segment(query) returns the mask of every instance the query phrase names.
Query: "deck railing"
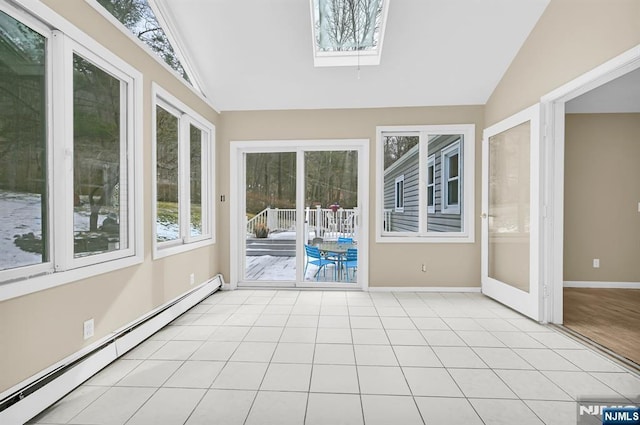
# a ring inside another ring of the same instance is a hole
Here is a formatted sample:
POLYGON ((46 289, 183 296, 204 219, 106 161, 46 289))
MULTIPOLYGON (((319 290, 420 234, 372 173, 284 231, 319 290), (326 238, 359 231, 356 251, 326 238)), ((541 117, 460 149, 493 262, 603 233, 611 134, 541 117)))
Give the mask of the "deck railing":
MULTIPOLYGON (((335 211, 329 208, 317 207, 313 209, 308 207, 305 210, 305 224, 307 233, 316 237, 322 237, 326 239, 336 239, 339 237, 349 237, 357 239, 358 221, 358 212, 356 208, 350 209, 346 209, 340 208, 335 211)), ((279 231, 296 231, 296 209, 291 209, 266 208, 247 221, 246 231, 248 235, 253 235, 257 226, 262 225, 266 226, 270 232, 279 231)))

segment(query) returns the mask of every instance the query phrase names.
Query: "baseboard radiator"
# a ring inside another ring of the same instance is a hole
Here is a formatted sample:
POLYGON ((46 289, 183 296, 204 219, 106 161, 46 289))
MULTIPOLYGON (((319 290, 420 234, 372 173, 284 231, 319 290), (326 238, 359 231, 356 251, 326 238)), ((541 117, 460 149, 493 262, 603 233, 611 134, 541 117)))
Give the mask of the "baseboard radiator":
POLYGON ((0 395, 0 424, 13 425, 23 424, 60 399, 115 360, 130 350, 223 286, 224 282, 222 275, 218 275, 190 291, 166 303, 91 345, 59 362, 50 368, 12 388, 0 395))

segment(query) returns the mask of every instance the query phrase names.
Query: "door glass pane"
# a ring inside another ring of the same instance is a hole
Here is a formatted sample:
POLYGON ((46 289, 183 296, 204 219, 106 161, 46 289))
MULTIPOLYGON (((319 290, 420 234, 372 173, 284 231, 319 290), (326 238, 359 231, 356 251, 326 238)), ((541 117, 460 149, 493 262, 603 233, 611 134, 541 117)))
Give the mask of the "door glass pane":
POLYGON ((178 181, 179 147, 178 141, 179 127, 179 121, 177 117, 159 106, 156 106, 156 146, 157 168, 157 200, 156 240, 160 242, 175 240, 180 237, 179 214, 179 186, 178 181))
POLYGON ((305 153, 305 245, 305 281, 346 281, 355 282, 357 278, 358 203, 357 193, 358 183, 358 151, 313 151, 305 153))
POLYGON ((73 58, 74 167, 74 255, 78 257, 127 248, 126 231, 127 206, 125 193, 127 181, 125 156, 122 151, 126 146, 124 131, 126 114, 122 114, 126 100, 123 95, 126 84, 74 53, 73 58))
POLYGON ((246 203, 245 207, 246 225, 246 239, 245 280, 254 281, 296 281, 296 152, 279 152, 277 153, 245 153, 246 203))
POLYGON ((489 155, 488 244, 488 271, 489 277, 529 293, 530 246, 530 121, 489 138, 489 155))
POLYGON ((202 207, 201 203, 202 195, 202 131, 193 125, 190 125, 190 213, 190 220, 191 224, 190 232, 191 236, 197 236, 202 235, 203 231, 202 226, 202 207))
POLYGON ((395 232, 411 232, 416 234, 419 230, 420 212, 419 179, 419 135, 391 135, 387 136, 383 134, 383 158, 384 164, 383 185, 383 229, 384 233, 395 232))
POLYGON ((3 270, 42 263, 48 260, 47 246, 46 213, 47 209, 46 174, 47 155, 46 122, 46 38, 0 11, 0 27, 2 31, 2 48, 0 54, 0 216, 0 270, 3 270))

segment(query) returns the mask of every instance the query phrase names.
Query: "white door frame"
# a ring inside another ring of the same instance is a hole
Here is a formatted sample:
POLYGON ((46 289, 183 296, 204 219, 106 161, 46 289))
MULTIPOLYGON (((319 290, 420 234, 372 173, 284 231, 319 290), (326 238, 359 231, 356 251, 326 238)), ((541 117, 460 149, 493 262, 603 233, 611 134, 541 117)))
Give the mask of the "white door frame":
POLYGON ((485 129, 483 133, 482 159, 483 173, 482 191, 481 256, 481 287, 484 294, 536 320, 541 320, 543 304, 542 300, 543 290, 540 278, 541 272, 541 248, 543 244, 541 231, 543 205, 541 201, 541 179, 540 164, 542 144, 541 137, 540 104, 535 104, 485 129), (488 266, 489 256, 488 252, 489 242, 488 224, 489 220, 489 138, 526 122, 530 122, 530 217, 529 232, 530 240, 529 263, 529 291, 525 292, 489 276, 488 266))
POLYGON ((543 172, 544 177, 543 196, 547 218, 544 222, 543 237, 548 242, 544 251, 543 266, 543 276, 545 287, 549 287, 548 296, 545 300, 544 321, 559 324, 563 324, 563 285, 564 199, 565 107, 566 102, 627 73, 640 68, 640 44, 545 95, 541 99, 544 140, 543 172))
MULTIPOLYGON (((300 278, 304 265, 302 256, 298 255, 296 264, 297 278, 294 286, 300 288, 331 289, 368 289, 369 201, 369 139, 329 139, 325 140, 275 140, 253 141, 230 141, 230 193, 234 195, 230 197, 230 276, 229 289, 236 289, 243 275, 243 247, 240 241, 244 231, 244 213, 245 191, 241 184, 244 180, 244 167, 243 154, 247 152, 297 152, 298 164, 304 164, 303 151, 354 150, 358 152, 358 195, 359 221, 358 244, 359 251, 357 280, 356 284, 321 282, 306 282, 300 278)), ((304 176, 304 165, 296 167, 297 180, 296 199, 304 199, 304 188, 301 184, 304 176)), ((289 286, 271 282, 251 282, 250 286, 289 286)), ((304 220, 297 220, 296 231, 298 238, 304 233, 304 220)), ((299 202, 296 208, 298 217, 304 216, 304 204, 299 202)))

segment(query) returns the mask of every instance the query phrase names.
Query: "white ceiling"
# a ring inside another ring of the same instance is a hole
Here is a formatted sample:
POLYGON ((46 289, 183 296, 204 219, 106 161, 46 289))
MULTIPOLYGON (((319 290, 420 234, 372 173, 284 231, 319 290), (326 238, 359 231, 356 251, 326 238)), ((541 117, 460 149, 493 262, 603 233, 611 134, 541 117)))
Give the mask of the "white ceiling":
POLYGON ((640 113, 640 68, 639 68, 573 99, 566 104, 566 113, 640 113))
POLYGON ((167 22, 199 80, 202 90, 219 111, 240 110, 383 107, 445 105, 468 105, 485 103, 544 10, 550 0, 391 0, 380 66, 361 67, 360 78, 355 67, 317 68, 313 67, 313 51, 309 0, 155 0, 165 12, 167 22))

